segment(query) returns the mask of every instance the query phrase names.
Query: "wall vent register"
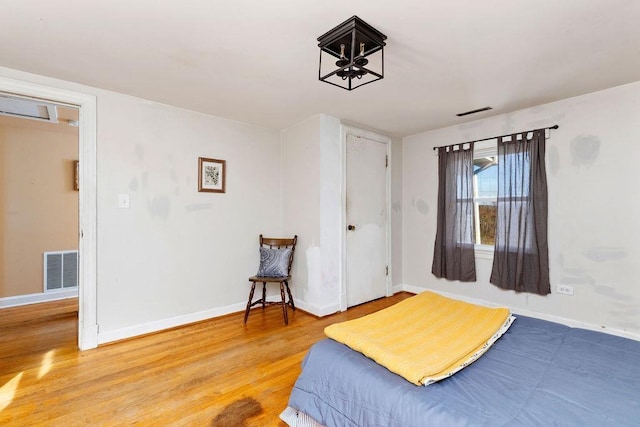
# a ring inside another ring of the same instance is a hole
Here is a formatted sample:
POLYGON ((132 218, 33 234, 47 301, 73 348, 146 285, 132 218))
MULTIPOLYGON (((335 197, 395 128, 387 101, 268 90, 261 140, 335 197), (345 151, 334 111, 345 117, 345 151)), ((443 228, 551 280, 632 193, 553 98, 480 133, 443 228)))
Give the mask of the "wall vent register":
POLYGON ((44 292, 57 291, 72 288, 77 288, 78 284, 78 250, 44 252, 44 292))

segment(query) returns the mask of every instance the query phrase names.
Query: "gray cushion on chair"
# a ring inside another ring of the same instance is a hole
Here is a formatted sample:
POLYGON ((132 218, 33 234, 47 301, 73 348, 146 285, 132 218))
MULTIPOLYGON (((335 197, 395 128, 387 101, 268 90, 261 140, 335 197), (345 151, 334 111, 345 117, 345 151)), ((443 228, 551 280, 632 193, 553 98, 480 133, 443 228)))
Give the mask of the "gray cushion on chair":
POLYGON ((281 249, 260 247, 260 264, 257 276, 262 277, 284 277, 288 276, 288 272, 289 260, 292 250, 291 248, 285 248, 281 249))

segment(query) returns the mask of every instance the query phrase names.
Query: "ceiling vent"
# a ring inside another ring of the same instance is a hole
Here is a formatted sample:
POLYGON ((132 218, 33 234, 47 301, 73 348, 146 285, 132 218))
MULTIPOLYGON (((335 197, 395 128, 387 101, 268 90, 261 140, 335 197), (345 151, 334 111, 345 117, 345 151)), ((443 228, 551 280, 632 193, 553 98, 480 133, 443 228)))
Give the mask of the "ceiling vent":
POLYGON ((0 96, 0 115, 37 120, 54 123, 58 123, 58 117, 56 105, 37 100, 31 100, 19 98, 15 98, 0 96))
POLYGON ((485 107, 469 111, 461 113, 456 114, 456 116, 461 117, 477 113, 490 110, 492 109, 492 107, 488 106, 486 107, 485 107))

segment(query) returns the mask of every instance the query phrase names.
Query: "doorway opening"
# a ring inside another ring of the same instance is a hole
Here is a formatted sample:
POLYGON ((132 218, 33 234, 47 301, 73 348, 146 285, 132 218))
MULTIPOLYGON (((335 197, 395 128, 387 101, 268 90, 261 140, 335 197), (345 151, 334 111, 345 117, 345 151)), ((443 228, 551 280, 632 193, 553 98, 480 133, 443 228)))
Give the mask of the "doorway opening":
MULTIPOLYGON (((77 261, 78 303, 78 345, 81 350, 97 347, 97 322, 96 243, 96 100, 94 96, 30 82, 0 77, 0 96, 21 100, 47 104, 77 112, 77 118, 68 118, 64 126, 77 125, 77 175, 73 172, 71 185, 75 185, 77 176, 78 191, 75 195, 77 202, 77 232, 76 236, 78 256, 77 261)), ((28 173, 37 174, 40 170, 27 162, 25 165, 21 165, 28 173)), ((49 110, 46 114, 52 117, 49 110)), ((73 248, 59 248, 64 250, 73 248)))
POLYGON ((70 107, 0 94, 0 168, 2 172, 0 190, 0 308, 78 297, 77 279, 78 221, 77 163, 78 155, 78 109, 70 107))

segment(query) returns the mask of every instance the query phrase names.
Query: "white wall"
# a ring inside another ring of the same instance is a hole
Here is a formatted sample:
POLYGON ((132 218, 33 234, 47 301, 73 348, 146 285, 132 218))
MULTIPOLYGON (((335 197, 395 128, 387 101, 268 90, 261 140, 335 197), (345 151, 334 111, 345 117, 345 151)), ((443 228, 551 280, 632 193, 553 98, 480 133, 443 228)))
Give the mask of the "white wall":
POLYGON ((640 82, 469 123, 403 138, 403 277, 405 289, 433 289, 469 298, 503 304, 518 310, 559 317, 634 333, 640 332, 640 287, 636 278, 640 276, 640 220, 640 200, 638 196, 640 148, 640 82), (499 289, 489 283, 491 260, 481 259, 476 260, 478 282, 474 283, 451 282, 435 278, 430 272, 436 228, 437 188, 437 158, 433 152, 432 147, 553 125, 559 123, 559 130, 552 130, 547 143, 547 168, 549 195, 549 248, 552 294, 544 297, 499 289), (574 296, 555 294, 557 283, 571 284, 576 292, 574 296))
MULTIPOLYGON (((340 119, 320 113, 282 131, 283 197, 283 225, 284 235, 298 234, 299 240, 292 272, 292 291, 297 304, 306 311, 319 316, 330 314, 340 310, 340 287, 342 280, 343 233, 342 224, 343 207, 341 198, 344 175, 343 166, 344 144, 342 140, 340 119)), ((392 283, 396 292, 402 288, 402 139, 393 139, 392 143, 391 224, 392 283)))
POLYGON ((304 309, 305 303, 311 304, 320 298, 320 268, 321 264, 320 235, 320 147, 319 139, 321 117, 317 115, 282 131, 282 150, 283 236, 299 235, 292 268, 292 279, 290 286, 297 304, 304 309))
POLYGON ((276 235, 282 233, 282 207, 280 137, 279 132, 185 110, 111 92, 0 67, 0 76, 97 96, 97 246, 98 260, 97 285, 98 341, 105 342, 244 308, 249 289, 247 278, 256 272, 258 264, 258 237, 260 233, 276 235), (198 193, 197 188, 198 156, 227 160, 226 194, 198 193), (130 194, 130 209, 118 209, 118 194, 130 194))
POLYGON ((320 115, 321 122, 320 129, 320 213, 321 238, 320 245, 322 251, 321 268, 321 294, 317 302, 320 307, 318 314, 323 315, 332 314, 340 309, 340 286, 342 279, 341 270, 343 254, 342 249, 342 204, 341 191, 343 183, 342 163, 343 149, 340 120, 334 117, 326 115, 320 115))
POLYGON ((157 320, 224 307, 232 312, 244 307, 249 290, 247 278, 256 273, 259 262, 258 234, 277 235, 281 233, 281 170, 279 133, 273 131, 111 93, 101 93, 98 97, 98 318, 101 332, 157 320), (226 160, 226 193, 222 194, 196 191, 199 156, 226 160), (130 193, 131 209, 117 209, 118 193, 130 193))
POLYGON ((292 273, 291 287, 296 303, 303 309, 316 315, 326 315, 339 310, 339 297, 341 254, 341 232, 340 234, 342 169, 339 119, 330 116, 319 114, 292 126, 282 131, 283 227, 283 234, 287 236, 297 234, 299 238, 292 273))

